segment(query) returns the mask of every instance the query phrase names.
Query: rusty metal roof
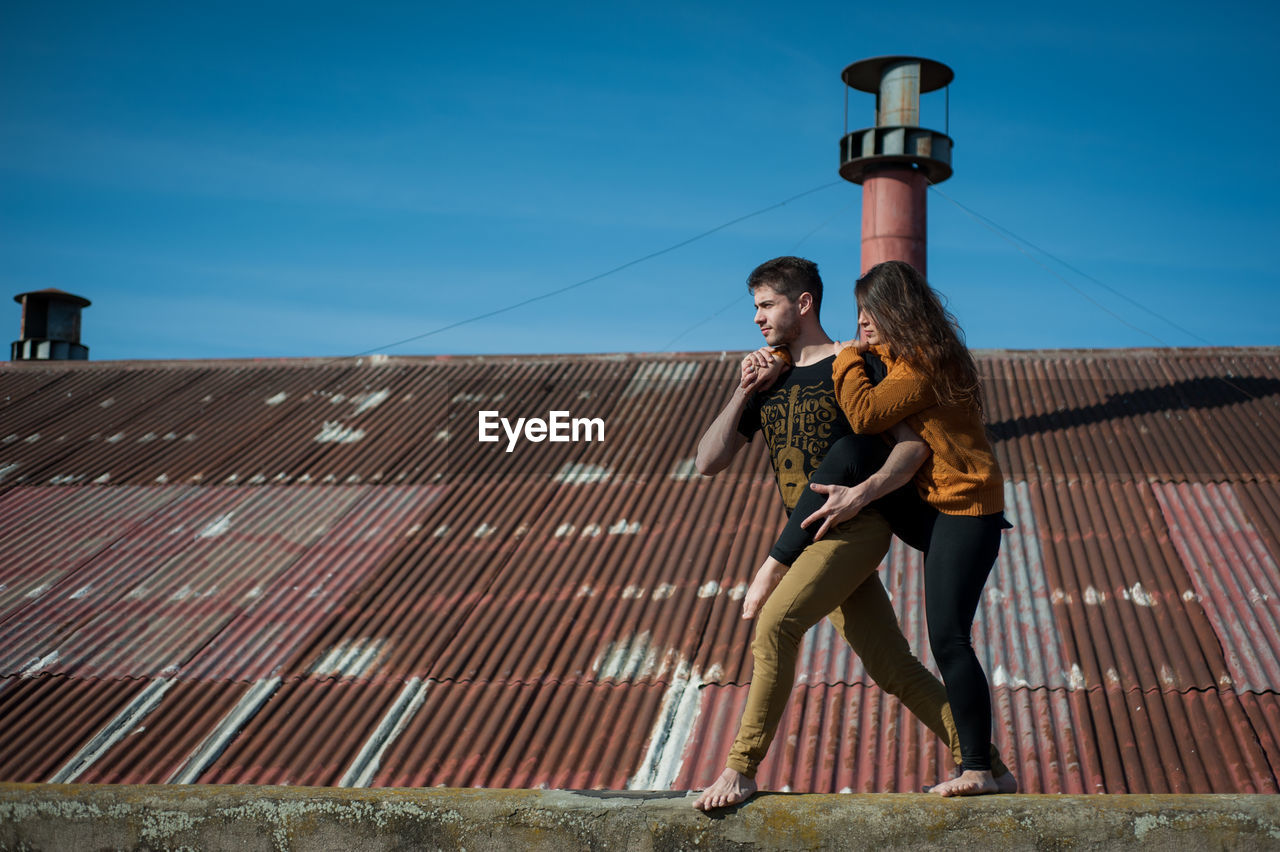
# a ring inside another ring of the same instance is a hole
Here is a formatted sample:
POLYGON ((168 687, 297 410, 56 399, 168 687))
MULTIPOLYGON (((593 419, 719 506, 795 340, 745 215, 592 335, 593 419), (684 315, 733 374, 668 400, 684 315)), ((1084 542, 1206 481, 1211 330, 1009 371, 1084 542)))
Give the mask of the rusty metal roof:
MULTIPOLYGON (((783 519, 760 441, 717 478, 700 478, 691 465, 697 440, 723 403, 737 364, 733 352, 677 355, 543 356, 203 362, 13 363, 0 366, 0 780, 47 781, 685 788, 707 784, 720 770, 750 681, 750 625, 737 617, 746 585, 783 519), (556 409, 607 424, 604 442, 479 442, 478 412, 544 417, 556 409)), ((1280 349, 980 353, 993 443, 1007 474, 1008 533, 974 628, 995 697, 996 741, 1029 792, 1278 792, 1280 732, 1280 349)), ((767 788, 801 791, 913 791, 949 772, 937 740, 877 687, 828 624, 806 636, 795 694, 760 779, 767 788)), ((881 570, 908 638, 929 666, 918 555, 895 542, 881 570)))

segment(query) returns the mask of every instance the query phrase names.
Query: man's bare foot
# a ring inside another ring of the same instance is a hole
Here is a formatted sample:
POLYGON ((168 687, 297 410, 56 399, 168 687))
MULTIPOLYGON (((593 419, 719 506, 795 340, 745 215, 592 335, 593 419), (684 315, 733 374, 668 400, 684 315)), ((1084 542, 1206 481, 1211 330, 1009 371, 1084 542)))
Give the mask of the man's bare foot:
MULTIPOLYGON (((966 770, 959 776, 934 786, 928 791, 944 797, 963 796, 971 796, 1000 793, 1007 791, 1002 790, 990 771, 966 770)), ((1009 773, 1000 780, 1012 779, 1014 789, 1007 792, 1016 792, 1016 779, 1009 773)))
POLYGON ((732 769, 726 768, 713 784, 705 790, 693 805, 698 810, 707 811, 739 804, 757 792, 758 788, 755 781, 732 769))

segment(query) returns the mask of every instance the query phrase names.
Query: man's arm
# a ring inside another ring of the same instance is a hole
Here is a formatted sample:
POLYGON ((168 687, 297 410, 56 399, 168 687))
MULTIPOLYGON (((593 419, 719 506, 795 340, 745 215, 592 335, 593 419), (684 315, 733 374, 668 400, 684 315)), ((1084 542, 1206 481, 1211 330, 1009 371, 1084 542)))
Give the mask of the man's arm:
POLYGON ((776 359, 768 348, 747 354, 743 361, 739 382, 728 402, 699 441, 694 465, 700 474, 711 476, 725 469, 748 439, 737 428, 753 393, 770 387, 788 362, 784 352, 779 354, 783 357, 776 359))
POLYGON ((926 442, 905 423, 899 422, 888 431, 896 442, 883 466, 861 483, 849 486, 814 483, 808 487, 816 492, 827 495, 826 503, 801 522, 801 527, 806 528, 818 521, 822 522, 814 536, 815 541, 821 539, 828 529, 855 516, 870 503, 898 489, 910 480, 931 452, 926 442))

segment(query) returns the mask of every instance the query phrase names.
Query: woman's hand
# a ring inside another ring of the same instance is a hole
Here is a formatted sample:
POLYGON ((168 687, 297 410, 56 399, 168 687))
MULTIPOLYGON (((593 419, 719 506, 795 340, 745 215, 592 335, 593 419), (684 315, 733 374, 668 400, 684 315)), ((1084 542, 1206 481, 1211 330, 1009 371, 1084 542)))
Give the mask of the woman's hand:
POLYGON ((817 483, 810 483, 809 488, 818 493, 828 495, 825 503, 817 510, 802 521, 801 527, 807 528, 814 522, 821 521, 821 525, 815 534, 814 541, 820 540, 829 529, 854 517, 871 501, 865 483, 852 486, 832 485, 817 483))
POLYGON ((778 356, 771 347, 764 347, 746 355, 742 362, 740 384, 742 391, 754 392, 766 390, 774 384, 790 364, 789 360, 778 356))

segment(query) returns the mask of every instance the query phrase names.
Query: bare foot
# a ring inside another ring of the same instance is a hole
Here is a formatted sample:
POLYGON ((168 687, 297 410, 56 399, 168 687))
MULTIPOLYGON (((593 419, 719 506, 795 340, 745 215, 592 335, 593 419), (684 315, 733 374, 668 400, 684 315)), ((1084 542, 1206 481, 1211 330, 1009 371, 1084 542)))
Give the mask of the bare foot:
MULTIPOLYGON (((933 786, 929 792, 945 797, 962 796, 972 796, 998 793, 1003 792, 990 771, 965 770, 960 776, 933 786)), ((1010 772, 1007 776, 1002 776, 1002 780, 1006 777, 1013 778, 1010 772)), ((1016 778, 1013 783, 1016 790, 1016 778)))
POLYGON ((755 781, 732 769, 726 768, 713 784, 705 790, 693 805, 698 810, 707 811, 739 804, 755 794, 758 788, 755 781))
POLYGON ((1003 775, 995 778, 994 780, 997 788, 996 792, 1000 794, 1010 794, 1017 793, 1019 789, 1018 781, 1010 770, 1003 775))

